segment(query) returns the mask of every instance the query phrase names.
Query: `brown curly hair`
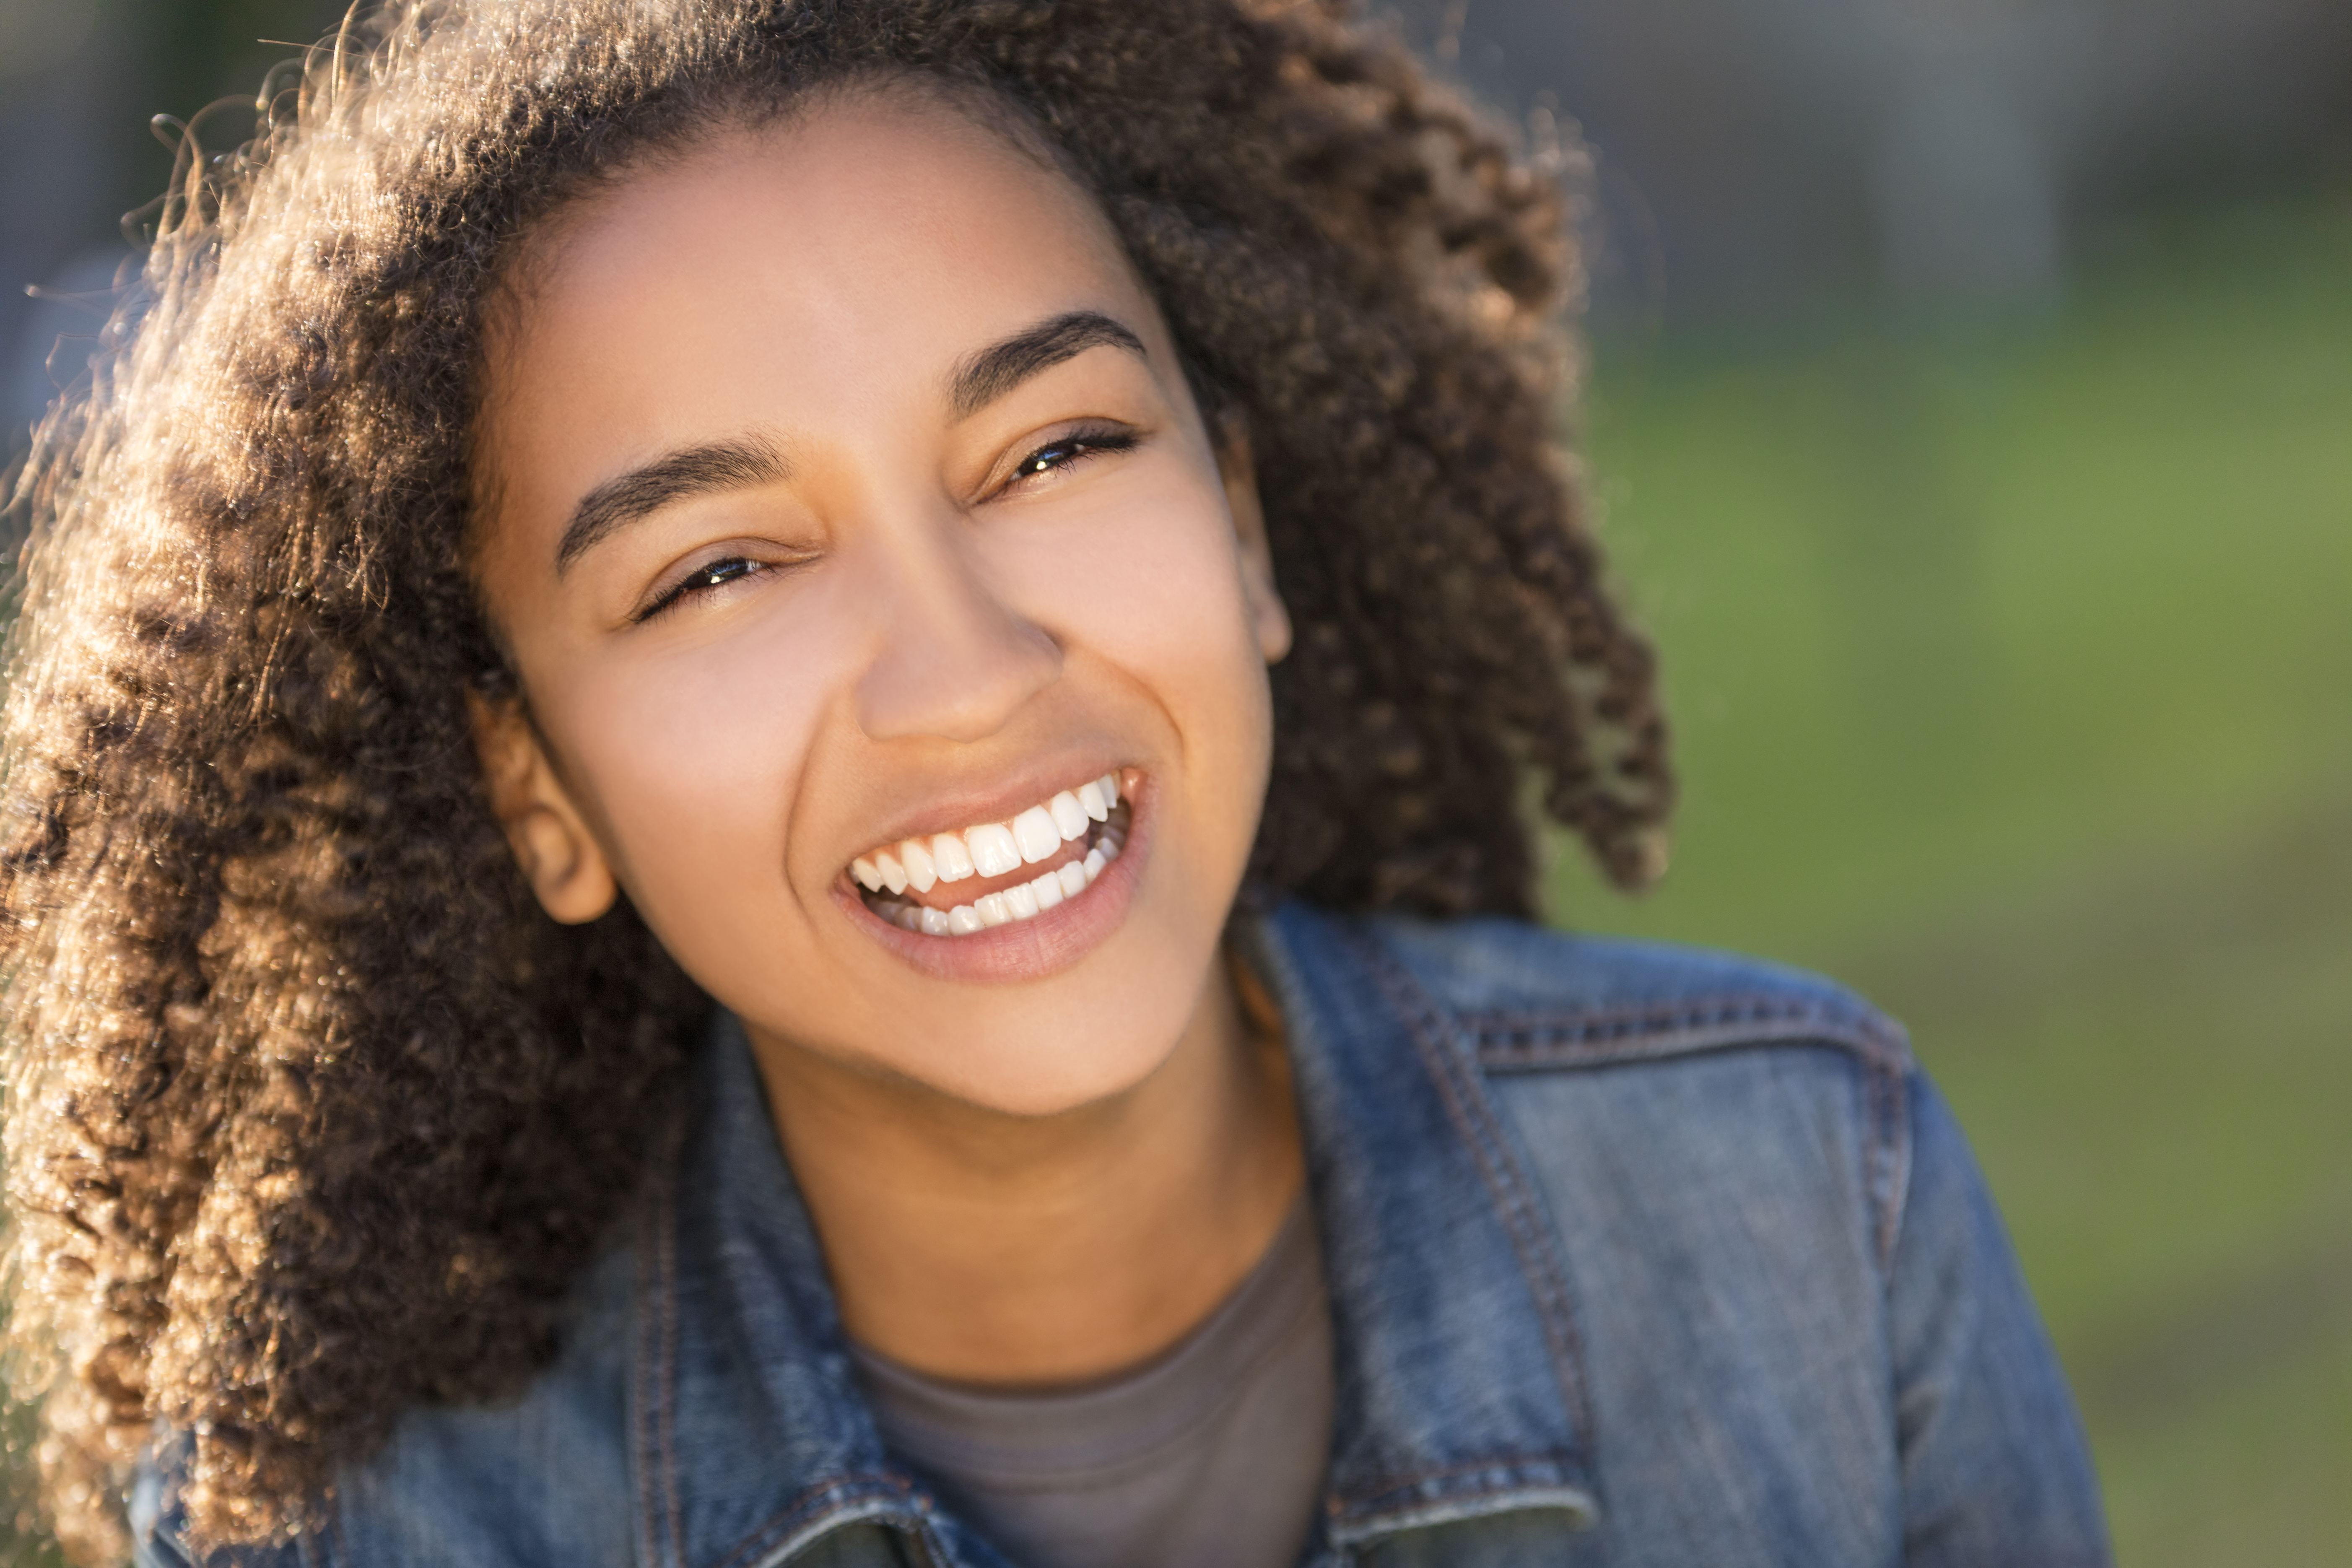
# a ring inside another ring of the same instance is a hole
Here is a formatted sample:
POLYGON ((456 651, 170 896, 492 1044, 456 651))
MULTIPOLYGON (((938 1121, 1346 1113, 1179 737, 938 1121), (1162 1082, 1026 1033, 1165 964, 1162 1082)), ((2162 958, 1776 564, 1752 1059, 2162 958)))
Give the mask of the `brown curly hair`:
POLYGON ((1569 363, 1556 313, 1572 278, 1558 191, 1391 43, 1352 28, 1336 0, 403 0, 346 27, 236 152, 186 148, 143 275, 141 323, 83 399, 51 415, 16 498, 31 528, 5 710, 5 942, 13 1331, 21 1392, 40 1401, 46 1505, 79 1555, 118 1553, 124 1468, 161 1428, 188 1436, 190 1514, 215 1540, 260 1539, 301 1527, 305 1499, 411 1403, 492 1396, 544 1362, 562 1295, 633 1186, 653 1100, 678 1075, 709 1006, 626 907, 577 930, 540 914, 482 798, 466 696, 515 689, 467 569, 469 440, 486 296, 523 234, 590 185, 728 120, 772 119, 826 85, 896 76, 986 99, 1041 135, 1108 213, 1202 385, 1252 431, 1277 574, 1300 636, 1276 676, 1276 755, 1252 884, 1341 907, 1528 912, 1534 904, 1528 791, 1623 884, 1649 875, 1672 790, 1649 654, 1606 598, 1553 420, 1569 363))

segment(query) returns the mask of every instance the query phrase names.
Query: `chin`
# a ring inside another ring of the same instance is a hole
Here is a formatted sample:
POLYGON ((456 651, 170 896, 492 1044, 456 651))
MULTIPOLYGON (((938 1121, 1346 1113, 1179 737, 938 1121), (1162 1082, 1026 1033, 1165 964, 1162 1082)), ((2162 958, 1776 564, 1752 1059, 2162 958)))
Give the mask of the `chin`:
POLYGON ((1024 1119, 1051 1118, 1116 1099, 1142 1085, 1172 1057, 1182 1032, 1181 1016, 1160 1031, 1096 1029, 1083 1026, 1055 1030, 1051 1040, 1024 1039, 1024 1029, 1007 1029, 1004 1040, 973 1039, 947 1061, 929 1050, 891 1065, 892 1071, 938 1094, 984 1110, 1024 1119))

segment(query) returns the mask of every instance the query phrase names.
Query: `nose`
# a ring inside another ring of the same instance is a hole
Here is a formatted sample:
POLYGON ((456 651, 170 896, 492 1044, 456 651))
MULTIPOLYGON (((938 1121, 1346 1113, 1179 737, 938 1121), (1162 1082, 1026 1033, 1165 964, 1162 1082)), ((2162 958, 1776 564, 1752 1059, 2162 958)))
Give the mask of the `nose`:
POLYGON ((987 580, 960 518, 942 518, 910 528, 890 530, 887 542, 877 540, 868 563, 881 628, 878 647, 856 688, 856 717, 865 734, 877 741, 919 736, 965 742, 982 740, 1000 730, 1027 700, 1060 677, 1062 650, 1047 633, 1014 610, 987 580))

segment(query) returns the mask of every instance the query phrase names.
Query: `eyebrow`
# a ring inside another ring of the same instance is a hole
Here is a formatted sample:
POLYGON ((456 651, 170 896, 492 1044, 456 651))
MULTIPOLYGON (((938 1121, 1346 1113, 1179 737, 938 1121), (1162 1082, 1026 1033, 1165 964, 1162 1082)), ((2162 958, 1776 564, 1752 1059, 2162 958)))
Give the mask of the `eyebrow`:
POLYGON ((1148 359, 1144 344, 1134 331, 1111 317, 1090 310, 1062 313, 1015 333, 973 353, 958 368, 950 384, 950 405, 957 418, 969 416, 1029 378, 1097 346, 1114 346, 1148 359))
POLYGON ((555 562, 561 576, 578 558, 615 530, 690 496, 742 489, 782 480, 790 468, 775 447, 762 440, 748 438, 710 444, 677 450, 594 488, 581 500, 559 543, 555 562))
MULTIPOLYGON (((772 443, 742 438, 677 450, 596 487, 580 501, 559 543, 555 561, 559 576, 611 532, 683 499, 779 482, 789 476, 789 465, 772 443)), ((969 416, 1026 380, 1097 346, 1113 346, 1148 359, 1144 343, 1131 329, 1099 311, 1076 310, 1052 317, 977 351, 959 366, 950 383, 950 402, 957 418, 969 416)))

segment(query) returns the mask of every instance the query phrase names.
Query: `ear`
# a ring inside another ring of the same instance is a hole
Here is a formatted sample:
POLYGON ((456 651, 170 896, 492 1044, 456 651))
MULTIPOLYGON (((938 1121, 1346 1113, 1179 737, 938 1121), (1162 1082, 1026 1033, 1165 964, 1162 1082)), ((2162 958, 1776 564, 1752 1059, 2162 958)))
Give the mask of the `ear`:
POLYGON ((613 906, 618 888, 607 861, 548 760, 542 742, 518 702, 496 704, 468 693, 473 731, 491 809, 503 828, 519 866, 545 911, 559 922, 577 925, 598 919, 613 906))
POLYGON ((1279 662, 1291 648, 1293 626, 1277 590, 1255 473, 1254 458, 1246 422, 1238 413, 1220 418, 1214 439, 1218 468, 1234 526, 1245 600, 1261 652, 1269 665, 1279 662))

